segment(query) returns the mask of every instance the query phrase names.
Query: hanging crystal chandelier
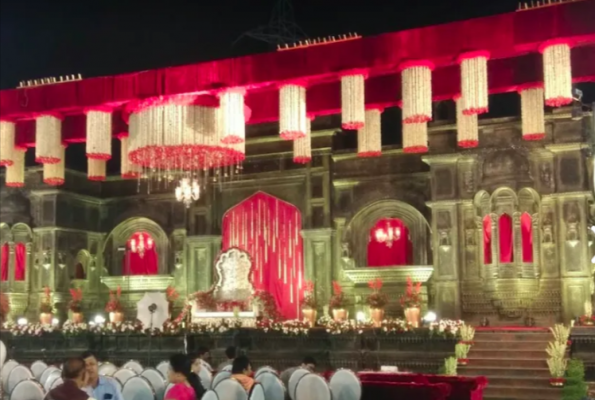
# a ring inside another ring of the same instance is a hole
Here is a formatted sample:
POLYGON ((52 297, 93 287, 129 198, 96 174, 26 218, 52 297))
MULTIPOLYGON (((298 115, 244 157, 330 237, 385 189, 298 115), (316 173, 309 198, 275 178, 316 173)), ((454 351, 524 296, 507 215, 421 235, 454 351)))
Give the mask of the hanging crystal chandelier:
POLYGON ((152 249, 154 245, 153 239, 149 235, 147 238, 145 243, 145 237, 143 233, 139 233, 138 240, 138 244, 135 238, 131 239, 130 244, 130 250, 134 253, 138 254, 140 258, 144 258, 145 252, 152 249))
POLYGON ((377 242, 382 243, 386 243, 387 247, 392 248, 393 243, 399 240, 401 236, 401 231, 399 227, 391 227, 387 222, 386 230, 381 228, 377 229, 375 232, 375 238, 377 242))
POLYGON ((186 208, 189 208, 193 202, 198 200, 200 197, 200 184, 196 179, 182 178, 179 183, 175 190, 175 196, 177 201, 185 203, 186 208))

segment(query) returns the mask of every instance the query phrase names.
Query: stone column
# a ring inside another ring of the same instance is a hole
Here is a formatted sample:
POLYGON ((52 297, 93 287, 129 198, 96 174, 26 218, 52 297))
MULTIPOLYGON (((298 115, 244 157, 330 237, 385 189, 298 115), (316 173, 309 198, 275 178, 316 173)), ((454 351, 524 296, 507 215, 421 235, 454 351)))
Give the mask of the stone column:
POLYGON ((213 271, 216 260, 221 248, 222 237, 217 235, 205 235, 201 236, 186 236, 186 246, 184 266, 179 270, 180 278, 185 280, 188 294, 198 291, 208 290, 213 285, 213 271))
POLYGON ((313 229, 302 230, 303 243, 304 249, 305 273, 305 279, 313 282, 315 286, 317 300, 320 305, 328 304, 331 293, 333 277, 333 240, 334 230, 327 228, 313 229))

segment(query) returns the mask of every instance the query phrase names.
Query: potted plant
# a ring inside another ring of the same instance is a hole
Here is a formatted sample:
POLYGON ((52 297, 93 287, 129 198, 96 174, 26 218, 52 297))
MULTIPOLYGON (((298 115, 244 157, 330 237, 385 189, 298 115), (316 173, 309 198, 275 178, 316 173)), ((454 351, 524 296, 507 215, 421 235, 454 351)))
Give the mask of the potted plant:
POLYGON ((309 321, 310 325, 313 326, 315 325, 317 316, 317 310, 318 306, 315 295, 314 284, 310 281, 306 281, 304 284, 304 289, 305 293, 304 297, 302 301, 302 311, 303 319, 309 321))
POLYGON ((173 314, 173 308, 175 301, 179 298, 179 294, 176 290, 176 289, 169 285, 166 289, 166 296, 168 303, 168 310, 170 317, 171 318, 173 314))
POLYGON ((346 309, 347 303, 346 299, 345 299, 342 287, 339 282, 333 280, 333 294, 330 299, 329 305, 332 310, 333 316, 334 321, 343 321, 347 320, 348 314, 346 309))
POLYGON ((458 362, 456 357, 449 357, 444 360, 444 375, 451 376, 456 376, 457 374, 457 368, 458 362))
POLYGON ((42 325, 51 325, 53 318, 53 314, 54 308, 52 303, 51 292, 50 288, 46 285, 43 290, 44 290, 44 294, 40 304, 40 315, 39 320, 42 325))
POLYGON ((373 324, 375 328, 381 327, 384 317, 385 313, 384 309, 388 302, 388 296, 380 291, 382 290, 383 282, 379 277, 368 282, 368 285, 372 292, 367 298, 367 303, 370 308, 370 313, 373 324))
POLYGON ((7 317, 10 312, 10 302, 8 297, 5 293, 1 292, 0 293, 0 327, 5 322, 7 317))
POLYGON ((83 322, 83 317, 81 304, 82 298, 82 289, 78 288, 79 289, 70 289, 71 299, 68 306, 71 313, 71 322, 75 324, 79 324, 83 322))
POLYGON ((259 290, 254 293, 251 300, 253 311, 256 317, 261 317, 265 318, 269 320, 276 321, 280 319, 280 316, 275 299, 271 294, 271 293, 265 290, 259 290))
POLYGON ((105 310, 109 314, 109 319, 111 323, 122 322, 124 321, 124 315, 122 311, 122 307, 120 299, 121 297, 121 288, 119 285, 115 291, 110 291, 109 296, 109 300, 106 305, 105 310))
POLYGON ((470 349, 471 346, 464 344, 460 343, 455 346, 455 355, 457 359, 459 365, 467 365, 468 363, 468 353, 470 349))
POLYGON ((407 322, 416 328, 419 326, 421 307, 421 281, 414 285, 412 281, 411 277, 407 277, 406 290, 405 294, 401 297, 400 301, 404 311, 407 322))
POLYGON ((551 376, 549 380, 550 385, 556 387, 560 387, 564 386, 565 381, 564 376, 566 370, 567 364, 567 360, 563 358, 548 358, 547 361, 548 366, 551 376))
POLYGON ((464 324, 460 326, 459 331, 460 336, 461 340, 460 342, 461 344, 472 345, 475 343, 473 341, 475 333, 475 329, 472 326, 464 324))

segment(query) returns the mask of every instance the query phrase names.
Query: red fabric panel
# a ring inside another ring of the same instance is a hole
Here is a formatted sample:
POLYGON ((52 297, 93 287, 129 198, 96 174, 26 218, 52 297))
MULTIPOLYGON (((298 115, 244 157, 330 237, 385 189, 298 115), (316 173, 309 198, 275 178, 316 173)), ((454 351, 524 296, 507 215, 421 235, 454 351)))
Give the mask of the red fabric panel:
POLYGON ((362 382, 362 395, 361 400, 395 400, 399 399, 432 400, 446 400, 451 388, 446 384, 428 384, 406 383, 380 382, 375 382, 369 381, 367 382, 362 382))
POLYGON ((287 319, 293 319, 299 317, 300 305, 303 295, 303 252, 302 239, 300 232, 302 228, 301 213, 296 207, 279 199, 262 192, 258 192, 227 211, 222 222, 222 252, 235 247, 247 252, 251 257, 253 266, 252 283, 255 289, 269 292, 275 299, 278 309, 282 316, 287 319))
POLYGON ((6 281, 8 280, 9 258, 9 248, 8 244, 5 243, 5 244, 1 246, 1 250, 0 271, 0 280, 2 281, 6 281))
POLYGON ((371 228, 369 235, 369 241, 367 249, 367 263, 369 267, 380 267, 393 266, 408 265, 411 259, 410 252, 412 248, 409 238, 409 232, 407 227, 401 220, 393 218, 384 218, 377 221, 375 225, 371 228), (375 236, 377 230, 381 229, 386 232, 388 227, 400 230, 400 238, 392 242, 390 246, 386 243, 378 242, 375 236))
POLYGON ((24 243, 17 243, 15 246, 15 268, 14 277, 15 281, 24 281, 26 272, 26 247, 24 243))
POLYGON ((509 263, 513 262, 513 241, 512 218, 507 214, 502 214, 499 219, 498 224, 499 238, 499 243, 500 263, 509 263))
POLYGON ((521 227, 522 249, 522 258, 523 262, 528 263, 533 263, 533 238, 532 221, 532 217, 527 213, 523 213, 521 217, 521 227))
POLYGON ((135 232, 128 241, 122 270, 124 276, 147 275, 158 275, 158 254, 153 240, 149 234, 145 232, 135 232), (131 248, 131 241, 134 239, 138 245, 141 233, 144 238, 145 244, 145 251, 142 258, 138 251, 134 253, 131 248), (152 247, 148 248, 147 243, 148 239, 153 241, 152 247))
POLYGON ((484 264, 488 265, 492 263, 492 223, 490 215, 486 215, 483 220, 483 237, 484 259, 484 264))

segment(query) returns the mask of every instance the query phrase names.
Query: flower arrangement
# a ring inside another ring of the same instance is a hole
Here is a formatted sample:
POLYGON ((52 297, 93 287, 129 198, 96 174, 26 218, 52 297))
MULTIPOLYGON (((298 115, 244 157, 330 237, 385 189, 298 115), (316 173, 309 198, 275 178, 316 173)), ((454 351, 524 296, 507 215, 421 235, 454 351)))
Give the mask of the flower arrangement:
POLYGON ((343 289, 339 282, 333 280, 333 294, 330 299, 329 305, 331 309, 343 309, 347 306, 347 302, 344 295, 343 289))
MULTIPOLYGON (((460 332, 463 326, 465 326, 464 322, 460 320, 449 320, 445 319, 430 324, 430 334, 436 334, 441 335, 447 337, 456 337, 460 332)), ((461 343, 469 345, 472 344, 463 340, 461 343)))
POLYGON ((198 323, 194 323, 189 325, 188 330, 190 333, 201 334, 220 334, 228 331, 232 329, 236 329, 241 327, 241 321, 227 320, 222 320, 214 322, 198 323))
POLYGON ((207 291, 200 291, 195 293, 191 296, 191 300, 195 301, 198 309, 209 311, 213 311, 213 310, 217 309, 217 303, 213 295, 214 287, 213 287, 207 291))
POLYGON ((62 325, 61 330, 64 334, 70 336, 74 336, 84 334, 89 332, 90 331, 90 327, 85 323, 75 323, 71 321, 67 321, 62 325))
POLYGON ((376 277, 376 279, 369 281, 368 285, 372 292, 367 298, 367 303, 371 308, 378 309, 383 309, 388 303, 388 296, 381 292, 382 287, 383 283, 382 279, 376 277))
POLYGON ((74 313, 80 313, 81 311, 82 291, 83 290, 79 288, 77 289, 70 289, 71 299, 68 305, 69 310, 74 313))
POLYGON ((166 289, 166 296, 167 300, 169 303, 173 303, 179 298, 179 294, 175 288, 171 286, 168 286, 166 289))
POLYGON ((7 316, 10 312, 10 302, 8 297, 5 293, 1 292, 0 293, 0 325, 5 321, 7 316))
POLYGON ((280 324, 281 330, 284 334, 297 336, 302 335, 307 335, 311 327, 309 323, 305 321, 295 320, 284 321, 284 322, 280 324))
POLYGON ((56 327, 52 325, 48 324, 43 324, 39 323, 19 325, 17 324, 11 323, 6 325, 7 330, 8 330, 15 336, 21 336, 25 335, 32 336, 41 336, 47 333, 55 332, 56 327))
POLYGON ((411 329, 407 322, 401 319, 392 319, 390 320, 386 320, 382 321, 381 327, 381 331, 386 334, 391 334, 402 333, 411 329))
POLYGON ((566 371, 567 365, 567 360, 563 358, 547 358, 547 364, 551 375, 550 384, 553 386, 562 386, 564 382, 564 376, 566 371))
POLYGON ((368 322, 363 322, 359 321, 351 320, 342 321, 330 320, 325 326, 327 332, 333 335, 338 335, 351 333, 362 334, 365 329, 369 329, 373 326, 368 322))
POLYGON ((106 305, 105 310, 106 312, 111 313, 122 312, 122 307, 120 299, 121 297, 121 288, 119 285, 116 290, 112 291, 110 290, 109 296, 109 300, 106 305))
POLYGON ((581 326, 591 326, 595 325, 595 315, 592 315, 590 316, 585 315, 578 318, 578 325, 581 326))
POLYGON ((464 344, 460 343, 455 345, 455 355, 460 365, 466 365, 468 361, 467 357, 471 346, 464 344))
POLYGON ((472 326, 463 324, 459 327, 459 332, 461 339, 461 343, 464 344, 472 345, 475 333, 475 329, 472 326))
POLYGON ((556 342, 566 345, 568 343, 568 339, 570 335, 570 328, 565 326, 562 324, 557 324, 553 327, 554 328, 550 327, 550 331, 553 335, 556 342))
POLYGON ((257 320, 255 325, 257 329, 259 329, 265 332, 266 333, 270 331, 273 332, 278 331, 282 331, 282 323, 274 321, 275 320, 267 319, 263 319, 257 320))
POLYGON ((98 333, 105 335, 105 334, 138 333, 142 333, 144 329, 141 323, 137 321, 125 321, 123 322, 107 322, 104 324, 95 326, 94 330, 98 333))
POLYGON ((230 311, 234 311, 237 309, 241 311, 246 309, 246 302, 242 301, 237 301, 233 300, 231 301, 219 302, 216 307, 218 311, 224 311, 228 312, 230 311))
POLYGON ((43 290, 44 290, 44 295, 41 302, 40 307, 40 313, 48 314, 52 314, 54 310, 51 297, 51 291, 49 287, 45 286, 43 290))
POLYGON ((457 363, 457 358, 453 357, 449 357, 444 360, 444 374, 448 376, 456 376, 457 374, 457 367, 458 361, 457 363))
POLYGON ((318 304, 316 300, 315 293, 315 289, 314 285, 312 281, 304 281, 304 297, 302 301, 302 309, 310 309, 315 310, 318 308, 318 304))
POLYGON ((567 347, 566 344, 559 343, 555 341, 556 342, 550 342, 548 343, 548 347, 546 348, 546 352, 550 358, 564 358, 565 356, 567 347))
POLYGON ((420 308, 421 304, 421 282, 418 282, 414 285, 411 277, 407 277, 406 286, 406 290, 405 294, 401 297, 400 301, 401 305, 404 309, 409 308, 420 308))
POLYGON ((252 304, 256 304, 262 312, 262 316, 267 319, 275 320, 279 320, 281 316, 280 316, 275 300, 270 292, 263 290, 259 290, 254 293, 251 300, 252 304))

